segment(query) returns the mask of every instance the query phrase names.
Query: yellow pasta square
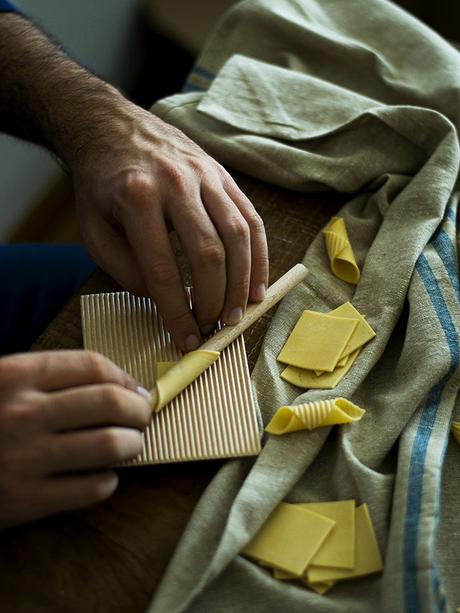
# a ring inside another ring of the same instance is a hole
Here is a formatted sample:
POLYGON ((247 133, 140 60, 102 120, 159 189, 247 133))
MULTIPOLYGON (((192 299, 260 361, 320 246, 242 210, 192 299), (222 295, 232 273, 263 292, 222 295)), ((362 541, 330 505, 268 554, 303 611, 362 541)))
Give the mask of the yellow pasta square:
POLYGON ((297 505, 301 508, 315 512, 335 521, 336 525, 334 529, 325 540, 311 561, 311 564, 317 566, 325 566, 352 569, 355 563, 355 504, 354 500, 345 500, 343 501, 313 503, 305 503, 297 505))
POLYGON ((353 569, 349 569, 330 567, 323 567, 311 565, 307 570, 308 581, 312 583, 336 581, 369 575, 381 571, 383 567, 382 559, 367 505, 363 504, 355 510, 355 564, 353 569))
MULTIPOLYGON (((358 323, 350 338, 346 344, 341 356, 337 364, 337 367, 341 367, 345 366, 349 355, 358 349, 359 349, 373 338, 375 337, 376 333, 368 323, 364 317, 350 302, 347 302, 327 314, 346 318, 357 319, 358 323)), ((318 376, 322 375, 324 371, 315 370, 315 374, 318 376)))
POLYGON ((303 579, 303 582, 311 589, 316 592, 320 594, 324 594, 328 591, 334 586, 334 582, 320 582, 314 583, 310 582, 307 580, 303 579))
POLYGON ((282 503, 273 511, 259 531, 241 553, 276 568, 281 569, 300 577, 303 573, 310 561, 335 525, 334 521, 330 519, 288 503, 282 503))
POLYGON ((291 366, 287 366, 281 373, 281 378, 296 386, 307 389, 331 389, 337 386, 338 384, 348 372, 351 368, 359 353, 360 348, 348 357, 346 364, 342 367, 336 367, 333 372, 325 372, 317 377, 314 371, 291 366))
POLYGON ((364 316, 348 301, 329 313, 329 315, 332 315, 346 318, 357 319, 358 323, 349 340, 346 344, 341 356, 340 361, 348 356, 359 348, 360 348, 376 336, 376 333, 366 320, 364 316))
POLYGON ((358 319, 339 317, 307 310, 303 313, 283 347, 278 357, 280 362, 304 369, 332 372, 336 366, 346 345, 353 333, 358 323, 358 319))

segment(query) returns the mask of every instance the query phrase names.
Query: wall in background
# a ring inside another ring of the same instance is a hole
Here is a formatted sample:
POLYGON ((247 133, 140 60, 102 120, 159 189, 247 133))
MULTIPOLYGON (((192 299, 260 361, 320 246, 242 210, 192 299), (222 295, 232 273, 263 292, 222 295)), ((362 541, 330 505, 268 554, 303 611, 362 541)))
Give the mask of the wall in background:
POLYGON ((236 0, 146 0, 147 13, 150 17, 151 22, 155 27, 192 54, 197 55, 201 49, 203 44, 215 25, 224 13, 238 1, 236 0))
MULTIPOLYGON (((111 82, 124 88, 130 88, 135 70, 138 53, 136 38, 138 11, 141 0, 39 0, 13 0, 17 6, 61 42, 70 55, 111 82)), ((0 134, 0 241, 6 239, 28 211, 48 188, 60 171, 57 164, 49 154, 39 148, 0 134)))

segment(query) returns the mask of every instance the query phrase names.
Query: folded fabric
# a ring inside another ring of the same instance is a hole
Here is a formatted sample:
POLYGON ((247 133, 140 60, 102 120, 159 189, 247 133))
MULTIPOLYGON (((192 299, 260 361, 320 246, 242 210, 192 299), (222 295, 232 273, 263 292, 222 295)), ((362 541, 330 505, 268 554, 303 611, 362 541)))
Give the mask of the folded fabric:
POLYGON ((365 261, 358 286, 342 282, 331 273, 322 235, 312 241, 305 259, 312 273, 307 282, 290 294, 277 309, 252 376, 257 398, 267 422, 276 406, 301 404, 313 399, 278 378, 277 355, 302 308, 325 312, 339 301, 353 300, 379 333, 341 383, 339 395, 360 399, 361 404, 372 408, 357 428, 341 428, 339 436, 326 441, 327 431, 317 430, 314 436, 268 441, 256 463, 233 462, 225 465, 203 495, 155 595, 152 613, 229 610, 244 613, 266 609, 339 613, 351 608, 357 612, 454 610, 460 602, 455 531, 460 510, 457 449, 445 451, 453 410, 458 410, 458 340, 460 332, 456 214, 460 155, 460 54, 453 46, 392 2, 384 0, 279 0, 253 0, 234 6, 206 46, 187 84, 202 88, 156 103, 155 112, 185 132, 221 163, 247 175, 300 192, 330 189, 351 195, 339 215, 345 220, 358 264, 365 261), (349 582, 319 604, 317 594, 271 580, 236 555, 260 526, 260 515, 267 516, 287 494, 305 500, 364 496, 371 507, 379 541, 386 554, 386 572, 379 578, 349 582), (398 463, 389 461, 397 447, 398 463))
POLYGON ((357 284, 360 279, 360 274, 350 242, 344 220, 338 217, 333 217, 323 231, 327 251, 329 258, 332 271, 338 278, 352 284, 357 284))
POLYGON ((279 435, 301 430, 311 430, 319 427, 330 426, 338 424, 352 423, 360 420, 366 411, 344 398, 339 398, 317 401, 291 406, 283 406, 279 408, 265 429, 269 433, 279 435))

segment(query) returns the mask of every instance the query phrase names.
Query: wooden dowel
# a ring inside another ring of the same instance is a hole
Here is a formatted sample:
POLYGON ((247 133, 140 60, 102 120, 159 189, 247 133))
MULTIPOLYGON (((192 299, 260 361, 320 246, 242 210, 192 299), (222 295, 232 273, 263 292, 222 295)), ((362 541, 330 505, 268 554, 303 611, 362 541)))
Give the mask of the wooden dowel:
POLYGON ((297 264, 274 283, 267 290, 265 299, 259 303, 252 303, 248 306, 245 314, 241 321, 234 325, 226 326, 219 331, 199 347, 203 350, 220 351, 224 349, 261 317, 265 313, 278 302, 293 288, 304 279, 308 272, 307 268, 301 264, 297 264))
MULTIPOLYGON (((273 306, 278 302, 307 275, 308 271, 302 264, 297 264, 271 286, 267 290, 265 299, 259 303, 253 303, 248 306, 245 314, 241 321, 236 325, 226 326, 198 348, 201 350, 206 350, 220 352, 230 344, 273 306)), ((151 389, 152 399, 152 407, 154 411, 160 410, 163 405, 159 401, 158 388, 157 384, 151 389)), ((176 390, 177 396, 191 381, 185 383, 176 390)), ((180 363, 180 360, 169 372, 170 376, 180 363)))

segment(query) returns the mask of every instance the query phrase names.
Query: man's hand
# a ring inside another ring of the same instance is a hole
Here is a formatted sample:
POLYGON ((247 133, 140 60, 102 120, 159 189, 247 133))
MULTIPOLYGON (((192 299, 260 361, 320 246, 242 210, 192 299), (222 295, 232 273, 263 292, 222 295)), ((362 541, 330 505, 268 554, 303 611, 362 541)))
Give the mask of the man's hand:
POLYGON ((208 335, 220 317, 227 324, 237 323, 243 316, 248 299, 258 302, 264 298, 268 272, 267 248, 263 224, 250 202, 239 189, 226 170, 178 130, 125 100, 114 109, 114 114, 104 122, 103 131, 97 130, 90 147, 72 166, 83 239, 96 262, 123 286, 138 294, 148 294, 154 299, 177 344, 184 350, 195 350, 199 344, 200 333, 208 335), (190 263, 193 283, 193 315, 188 305, 183 281, 170 244, 168 231, 174 228, 190 263))
POLYGON ((147 425, 151 415, 149 404, 134 380, 111 362, 97 353, 81 351, 57 351, 40 353, 18 354, 0 359, 0 528, 12 526, 59 512, 71 510, 101 502, 114 492, 118 484, 116 473, 109 467, 134 457, 141 451, 141 431, 147 425))
POLYGON ((48 145, 67 163, 73 174, 83 237, 96 262, 126 288, 139 293, 148 293, 155 301, 178 346, 185 350, 195 349, 200 341, 200 333, 207 334, 220 318, 226 323, 236 323, 242 317, 248 300, 259 301, 263 299, 268 280, 268 254, 263 223, 250 202, 223 168, 181 132, 126 100, 117 90, 99 79, 71 60, 50 42, 46 36, 19 15, 0 15, 0 129, 48 145), (176 229, 191 266, 193 289, 193 313, 188 306, 180 274, 170 245, 168 231, 176 229))

